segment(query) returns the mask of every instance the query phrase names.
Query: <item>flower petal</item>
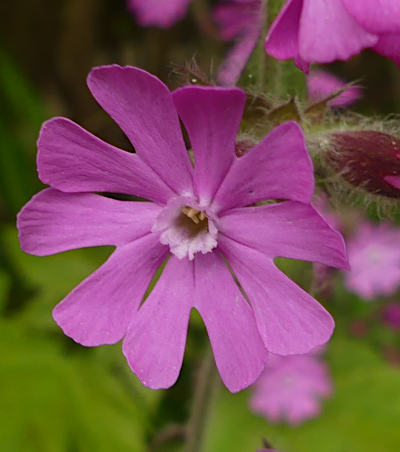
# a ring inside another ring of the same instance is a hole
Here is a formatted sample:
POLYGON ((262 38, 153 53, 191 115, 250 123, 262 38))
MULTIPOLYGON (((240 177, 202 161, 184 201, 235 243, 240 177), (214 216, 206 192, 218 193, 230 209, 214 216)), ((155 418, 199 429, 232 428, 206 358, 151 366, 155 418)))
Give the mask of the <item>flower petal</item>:
POLYGON ((267 53, 276 58, 281 60, 298 57, 299 53, 299 45, 298 38, 300 18, 303 5, 303 0, 288 0, 273 23, 270 29, 265 42, 265 49, 267 53))
POLYGON ((272 260, 261 253, 226 237, 220 237, 219 243, 222 250, 249 299, 255 314, 258 329, 269 352, 284 355, 306 353, 328 341, 334 329, 334 321, 328 312, 313 298, 299 287, 273 265, 272 260))
POLYGON ((400 4, 398 0, 341 0, 348 11, 357 21, 362 27, 373 33, 379 34, 400 32, 400 4))
POLYGON ((384 56, 393 60, 400 67, 400 33, 392 33, 390 34, 385 34, 380 36, 378 42, 373 48, 376 52, 384 56))
POLYGON ((246 97, 245 93, 237 88, 223 88, 196 86, 188 86, 176 90, 173 94, 175 105, 189 135, 194 154, 195 164, 194 186, 201 203, 208 204, 214 195, 232 163, 234 156, 235 141, 244 108, 246 97))
POLYGON ((179 260, 172 255, 154 289, 137 314, 129 327, 128 333, 123 343, 123 352, 130 366, 144 385, 153 389, 168 388, 174 384, 179 374, 183 358, 194 289, 194 283, 193 262, 186 259, 179 260))
POLYGON ((209 335, 215 359, 219 372, 224 383, 231 392, 237 392, 253 383, 258 377, 264 367, 266 356, 266 350, 258 333, 254 317, 251 309, 241 294, 239 289, 223 260, 217 253, 210 253, 203 255, 197 255, 195 261, 196 300, 195 305, 203 320, 209 335))
POLYGON ((160 244, 158 235, 150 234, 116 250, 104 264, 78 286, 53 309, 53 317, 65 334, 81 344, 87 346, 95 346, 116 343, 125 335, 128 325, 136 315, 137 310, 145 292, 156 270, 161 264, 167 253, 168 249, 160 244))
POLYGON ((213 17, 218 26, 220 35, 222 39, 231 40, 235 39, 237 41, 229 51, 218 71, 217 76, 217 80, 219 84, 227 86, 234 85, 239 78, 253 50, 257 43, 262 28, 263 8, 262 0, 249 0, 251 1, 227 2, 222 2, 215 7, 213 13, 213 17))
POLYGON ((42 127, 38 142, 39 151, 37 160, 39 176, 42 182, 65 192, 108 192, 132 194, 164 204, 175 193, 136 155, 119 149, 101 140, 70 120, 58 117, 45 122, 42 127))
POLYGON ((348 264, 343 237, 326 222, 311 205, 288 201, 276 204, 236 209, 230 211, 220 218, 218 228, 220 232, 234 240, 257 250, 272 258, 277 256, 317 262, 339 268, 348 268, 348 264))
POLYGON ((328 100, 328 105, 333 108, 344 108, 356 102, 361 96, 361 89, 357 86, 346 86, 346 84, 343 80, 331 73, 321 70, 313 70, 308 76, 306 81, 307 83, 308 94, 310 99, 317 102, 325 99, 332 94, 342 89, 342 92, 338 95, 329 101, 328 100))
POLYGON ((385 182, 389 183, 390 184, 396 188, 400 189, 400 176, 385 176, 384 178, 385 182))
POLYGON ((219 69, 218 68, 217 79, 218 83, 224 86, 230 86, 236 84, 240 77, 257 43, 260 32, 260 29, 249 31, 235 43, 232 49, 230 49, 219 69))
POLYGON ((278 126, 271 132, 252 150, 240 158, 235 157, 234 162, 215 197, 214 202, 215 208, 225 210, 233 207, 249 205, 258 201, 275 198, 288 199, 305 202, 311 202, 314 188, 314 182, 312 162, 305 146, 305 141, 303 133, 300 127, 296 122, 291 121, 278 126))
POLYGON ((117 123, 125 133, 135 148, 137 153, 145 163, 153 169, 166 184, 179 194, 192 194, 192 169, 188 154, 185 147, 178 118, 169 89, 156 77, 141 69, 129 66, 123 67, 116 65, 93 68, 89 75, 87 82, 90 90, 97 101, 102 107, 117 123))
POLYGON ((377 41, 377 36, 369 33, 361 27, 345 8, 340 0, 333 1, 329 0, 304 0, 300 21, 299 38, 299 53, 302 58, 309 62, 327 63, 336 60, 346 60, 351 56, 358 53, 364 48, 373 46, 377 41))
POLYGON ((188 5, 191 0, 169 0, 160 2, 160 0, 128 0, 128 9, 135 14, 138 23, 143 26, 155 26, 163 28, 168 28, 183 17, 186 13, 188 5))
POLYGON ((45 189, 36 195, 25 206, 18 215, 17 223, 21 247, 27 253, 42 256, 77 248, 93 246, 112 245, 116 246, 128 243, 149 233, 157 215, 162 209, 154 203, 119 201, 90 193, 68 194, 52 189, 45 189))

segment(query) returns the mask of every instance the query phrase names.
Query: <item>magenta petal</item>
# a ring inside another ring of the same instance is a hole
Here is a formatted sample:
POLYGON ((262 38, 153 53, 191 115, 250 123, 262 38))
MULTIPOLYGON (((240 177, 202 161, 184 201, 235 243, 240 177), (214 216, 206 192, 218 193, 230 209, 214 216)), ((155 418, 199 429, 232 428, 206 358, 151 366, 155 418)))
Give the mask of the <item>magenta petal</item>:
POLYGON ((201 203, 208 204, 212 198, 229 168, 234 158, 235 141, 242 115, 247 95, 241 90, 236 88, 222 88, 195 86, 179 88, 173 94, 175 105, 189 135, 194 155, 195 165, 194 186, 201 203))
POLYGON ((268 199, 288 199, 305 202, 310 202, 312 198, 314 187, 313 166, 310 157, 306 149, 304 135, 299 125, 291 121, 278 126, 271 132, 253 149, 242 157, 236 157, 232 166, 215 197, 214 203, 217 208, 225 210, 233 207, 250 205, 255 202, 268 199))
POLYGON ((295 58, 299 56, 299 45, 298 38, 300 17, 303 5, 303 0, 288 0, 276 19, 273 23, 266 39, 265 46, 266 51, 272 56, 278 59, 284 59, 295 58))
POLYGON ((240 77, 257 43, 260 31, 259 30, 255 30, 248 33, 239 40, 228 53, 220 68, 218 70, 217 79, 218 83, 224 86, 230 86, 236 84, 240 77))
MULTIPOLYGON (((339 90, 344 88, 346 83, 338 77, 328 72, 321 70, 313 70, 307 78, 307 86, 309 98, 314 101, 319 101, 329 96, 339 90)), ((361 95, 361 89, 356 86, 347 86, 339 95, 328 102, 328 105, 334 108, 340 108, 348 106, 360 99, 361 95)))
POLYGON ((128 361, 130 366, 140 379, 143 384, 153 389, 168 388, 174 384, 179 374, 183 358, 194 289, 194 281, 193 262, 186 259, 180 260, 173 256, 168 263, 155 287, 129 326, 128 333, 123 343, 123 352, 128 361))
POLYGON ((345 8, 340 0, 304 0, 303 8, 300 21, 299 40, 299 53, 302 58, 309 62, 327 63, 336 60, 346 60, 351 56, 358 53, 364 48, 373 46, 377 41, 377 36, 369 33, 361 27, 345 8))
POLYGON ((219 372, 224 383, 231 392, 237 392, 251 384, 256 380, 263 369, 266 357, 266 351, 257 329, 253 313, 251 309, 241 294, 239 289, 223 260, 217 253, 209 253, 204 255, 198 255, 195 260, 196 296, 195 306, 199 312, 206 326, 219 372))
POLYGON ((136 155, 119 149, 101 140, 66 118, 53 118, 43 124, 38 142, 39 151, 37 160, 39 176, 42 182, 65 192, 111 192, 137 195, 161 203, 166 203, 169 197, 174 194, 168 186, 136 155))
POLYGON ((137 153, 147 165, 151 167, 167 185, 180 194, 190 194, 192 190, 192 169, 188 154, 185 147, 178 118, 169 89, 156 77, 143 70, 129 66, 123 67, 116 65, 94 68, 89 74, 87 82, 90 90, 97 101, 102 107, 118 124, 133 144, 137 153))
POLYGON ((234 240, 262 252, 269 257, 284 257, 316 262, 340 268, 348 268, 348 264, 344 241, 341 235, 332 228, 328 224, 311 205, 288 201, 277 204, 235 209, 228 212, 220 218, 218 227, 220 232, 234 240))
POLYGON ((313 298, 299 287, 273 265, 272 260, 256 250, 224 237, 220 237, 219 242, 222 250, 249 299, 254 311, 258 329, 262 337, 267 350, 272 353, 284 355, 306 353, 329 340, 334 328, 334 321, 328 312, 313 298))
POLYGON ((77 248, 93 246, 112 245, 116 246, 128 243, 149 233, 156 218, 161 209, 155 203, 119 201, 98 195, 85 193, 73 194, 68 194, 52 189, 45 189, 33 197, 31 201, 26 204, 19 214, 17 222, 21 247, 27 253, 42 256, 77 248))
POLYGON ((128 7, 135 16, 138 23, 143 26, 155 26, 163 28, 168 28, 183 17, 186 13, 188 5, 191 0, 168 0, 164 1, 156 0, 128 0, 128 7))
POLYGON ((400 4, 399 0, 341 0, 348 11, 357 21, 362 27, 373 33, 379 34, 400 32, 400 4))
POLYGON ((128 326, 134 317, 145 292, 156 270, 166 256, 168 249, 160 244, 158 236, 154 234, 150 234, 116 250, 104 264, 78 286, 53 309, 53 317, 64 333, 82 345, 93 346, 118 342, 125 334, 128 326))
POLYGON ((227 86, 234 85, 239 78, 251 54, 257 43, 262 28, 263 6, 261 0, 246 0, 244 1, 237 1, 223 2, 217 5, 214 9, 214 19, 218 26, 222 39, 231 40, 235 39, 237 41, 227 55, 217 73, 217 80, 219 84, 227 86))
POLYGON ((397 188, 400 189, 400 176, 385 176, 384 179, 387 182, 397 188))
POLYGON ((400 33, 393 33, 391 34, 385 34, 380 36, 378 42, 373 48, 376 52, 390 59, 394 60, 397 65, 400 66, 400 33))

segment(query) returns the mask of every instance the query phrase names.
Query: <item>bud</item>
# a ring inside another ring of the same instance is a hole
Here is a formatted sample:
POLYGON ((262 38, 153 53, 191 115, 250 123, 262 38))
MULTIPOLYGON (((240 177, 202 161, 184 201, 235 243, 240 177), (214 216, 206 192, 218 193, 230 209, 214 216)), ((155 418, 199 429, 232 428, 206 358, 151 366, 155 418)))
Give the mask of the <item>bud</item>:
POLYGON ((399 183, 396 187, 396 180, 400 175, 400 140, 388 134, 376 131, 349 131, 330 134, 328 149, 326 156, 326 161, 335 171, 340 172, 346 181, 355 186, 372 193, 382 195, 393 198, 400 198, 400 192, 399 183))

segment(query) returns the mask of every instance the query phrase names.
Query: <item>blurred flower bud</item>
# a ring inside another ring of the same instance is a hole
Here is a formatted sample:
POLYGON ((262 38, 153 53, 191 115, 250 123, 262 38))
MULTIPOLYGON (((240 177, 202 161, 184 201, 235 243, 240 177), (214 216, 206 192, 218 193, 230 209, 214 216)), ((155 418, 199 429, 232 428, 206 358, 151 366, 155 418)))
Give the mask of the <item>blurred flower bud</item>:
POLYGON ((400 188, 393 183, 393 179, 400 175, 400 140, 388 134, 376 131, 350 131, 346 132, 339 132, 331 134, 328 150, 326 156, 327 163, 336 171, 341 173, 344 179, 353 185, 369 192, 393 198, 400 198, 400 188))

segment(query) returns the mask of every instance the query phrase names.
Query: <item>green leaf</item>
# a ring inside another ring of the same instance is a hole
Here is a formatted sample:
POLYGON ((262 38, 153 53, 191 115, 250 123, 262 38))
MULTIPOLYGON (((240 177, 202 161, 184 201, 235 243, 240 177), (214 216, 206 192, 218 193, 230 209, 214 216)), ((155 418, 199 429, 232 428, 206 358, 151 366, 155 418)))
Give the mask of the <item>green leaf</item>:
POLYGON ((108 372, 89 350, 85 355, 66 354, 56 341, 50 341, 48 337, 23 330, 19 321, 4 320, 0 322, 0 398, 2 402, 2 408, 0 416, 0 449, 9 452, 49 452, 124 451, 140 452, 144 450, 144 418, 143 413, 132 396, 115 375, 108 372))

